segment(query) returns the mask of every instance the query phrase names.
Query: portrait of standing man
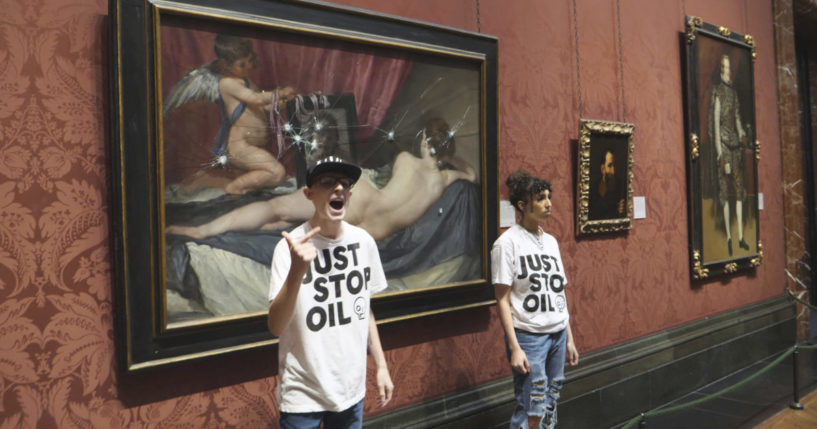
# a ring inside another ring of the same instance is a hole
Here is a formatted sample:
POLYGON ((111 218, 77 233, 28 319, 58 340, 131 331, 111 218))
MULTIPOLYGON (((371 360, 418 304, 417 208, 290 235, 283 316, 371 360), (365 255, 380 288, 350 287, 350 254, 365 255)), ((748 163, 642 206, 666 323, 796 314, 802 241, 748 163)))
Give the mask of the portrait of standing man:
POLYGON ((686 144, 687 156, 689 253, 690 273, 693 281, 758 267, 763 261, 763 248, 760 238, 759 228, 762 199, 758 181, 758 164, 761 160, 755 109, 754 62, 758 57, 753 36, 736 32, 726 27, 704 22, 700 17, 686 16, 684 69, 686 144))
POLYGON ((736 219, 738 246, 747 252, 750 248, 744 238, 743 204, 746 198, 745 173, 745 151, 749 139, 750 125, 743 125, 737 92, 733 86, 730 57, 724 53, 719 60, 719 79, 711 91, 708 125, 710 140, 716 153, 715 164, 717 187, 714 200, 716 209, 721 209, 722 222, 726 237, 725 248, 729 257, 733 255, 732 215, 736 219), (734 199, 734 213, 730 209, 730 199, 734 199))
POLYGON ((702 37, 698 44, 701 49, 699 56, 700 66, 698 73, 698 102, 701 139, 698 177, 701 181, 700 198, 702 245, 702 263, 713 263, 748 257, 758 252, 758 197, 756 169, 752 66, 751 53, 702 37))

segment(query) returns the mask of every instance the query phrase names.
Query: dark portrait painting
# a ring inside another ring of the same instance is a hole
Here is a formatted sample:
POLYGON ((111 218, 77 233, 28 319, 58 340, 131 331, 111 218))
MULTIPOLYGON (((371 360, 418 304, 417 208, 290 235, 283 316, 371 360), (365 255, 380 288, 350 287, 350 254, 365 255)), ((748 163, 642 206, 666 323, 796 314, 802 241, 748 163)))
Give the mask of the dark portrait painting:
POLYGON ((730 272, 759 264, 762 256, 762 246, 759 240, 757 174, 757 147, 755 119, 753 69, 754 41, 751 36, 735 33, 724 27, 716 27, 689 16, 687 26, 687 98, 690 197, 691 258, 693 277, 702 278, 722 272, 730 272))
POLYGON ((581 235, 590 233, 622 231, 631 228, 632 202, 633 125, 607 121, 584 120, 580 121, 579 157, 577 199, 577 234, 581 235))
POLYGON ((607 135, 597 136, 594 142, 594 146, 591 151, 589 220, 613 219, 627 217, 627 142, 621 138, 607 135))

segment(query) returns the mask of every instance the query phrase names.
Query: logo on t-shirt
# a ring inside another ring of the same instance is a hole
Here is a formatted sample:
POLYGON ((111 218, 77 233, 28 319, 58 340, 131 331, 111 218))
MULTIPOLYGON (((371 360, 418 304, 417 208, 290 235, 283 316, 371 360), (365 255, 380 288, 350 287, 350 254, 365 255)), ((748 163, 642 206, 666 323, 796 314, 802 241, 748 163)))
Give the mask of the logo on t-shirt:
POLYGON ((347 325, 353 321, 352 315, 356 315, 359 320, 363 320, 368 309, 365 298, 359 297, 354 300, 353 308, 344 308, 344 296, 358 295, 364 290, 368 290, 368 284, 371 274, 370 267, 360 267, 361 262, 358 256, 359 242, 320 250, 311 264, 301 284, 307 285, 311 283, 314 290, 314 298, 317 303, 306 313, 306 325, 311 331, 316 332, 328 327, 347 325))
POLYGON ((527 278, 530 292, 522 301, 523 308, 529 312, 561 312, 565 311, 564 297, 558 295, 564 290, 565 280, 557 258, 553 256, 541 254, 520 255, 520 272, 516 277, 521 280, 527 278))

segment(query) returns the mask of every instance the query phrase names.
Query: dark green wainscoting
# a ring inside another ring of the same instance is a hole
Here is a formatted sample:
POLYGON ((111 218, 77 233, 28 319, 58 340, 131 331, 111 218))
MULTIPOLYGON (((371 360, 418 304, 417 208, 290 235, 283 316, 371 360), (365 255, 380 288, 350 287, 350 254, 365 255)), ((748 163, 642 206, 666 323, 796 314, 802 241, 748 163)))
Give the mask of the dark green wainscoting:
MULTIPOLYGON (((663 405, 688 393, 792 346, 796 338, 794 306, 784 295, 742 308, 733 310, 582 356, 579 367, 567 370, 567 380, 559 407, 559 426, 567 428, 600 428, 613 426, 646 411, 663 405)), ((510 377, 461 392, 366 419, 365 428, 479 428, 507 427, 513 407, 512 383, 510 377)))

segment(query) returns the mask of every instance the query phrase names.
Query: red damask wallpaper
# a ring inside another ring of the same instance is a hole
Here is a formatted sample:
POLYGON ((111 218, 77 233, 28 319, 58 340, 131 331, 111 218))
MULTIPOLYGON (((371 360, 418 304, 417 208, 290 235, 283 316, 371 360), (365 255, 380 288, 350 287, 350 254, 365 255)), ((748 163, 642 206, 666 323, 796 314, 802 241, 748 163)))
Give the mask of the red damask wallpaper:
MULTIPOLYGON (((764 1, 653 0, 451 1, 382 2, 374 0, 345 0, 344 4, 499 36, 500 42, 501 176, 521 167, 551 179, 554 186, 554 217, 545 227, 559 239, 570 279, 570 309, 578 346, 587 352, 781 294, 784 281, 783 219, 771 5, 764 1), (691 285, 687 268, 686 195, 679 43, 685 13, 755 36, 759 57, 755 66, 758 130, 762 148, 759 183, 766 200, 760 219, 765 258, 762 266, 752 274, 691 285), (573 236, 574 153, 579 117, 635 122, 635 195, 647 196, 647 219, 636 221, 630 234, 577 240, 573 236)), ((0 428, 145 427, 277 427, 275 357, 271 350, 253 351, 136 376, 119 376, 114 364, 108 212, 110 205, 107 142, 107 1, 98 0, 0 0, 0 323, 0 428)), ((493 309, 484 308, 381 327, 397 392, 387 411, 508 376, 501 331, 493 309)), ((380 413, 372 400, 367 400, 367 414, 380 413)))

